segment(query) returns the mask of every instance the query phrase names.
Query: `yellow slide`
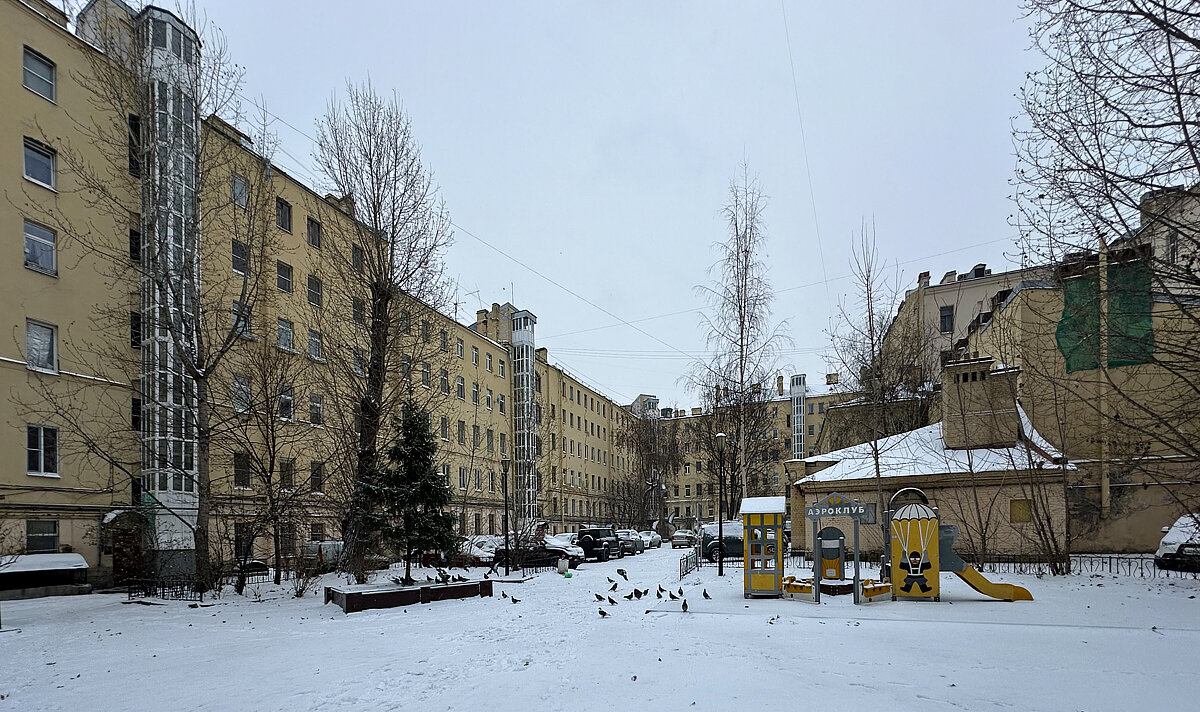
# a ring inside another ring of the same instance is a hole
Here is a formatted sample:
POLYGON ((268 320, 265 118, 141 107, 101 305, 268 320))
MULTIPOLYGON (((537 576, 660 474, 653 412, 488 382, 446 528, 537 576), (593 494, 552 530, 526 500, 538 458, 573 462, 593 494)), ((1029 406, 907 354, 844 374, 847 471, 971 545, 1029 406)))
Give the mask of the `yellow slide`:
POLYGON ((994 583, 986 578, 974 568, 968 565, 965 570, 953 572, 976 591, 984 595, 994 598, 1007 601, 1026 600, 1033 600, 1032 596, 1028 590, 1022 587, 1010 584, 994 583))

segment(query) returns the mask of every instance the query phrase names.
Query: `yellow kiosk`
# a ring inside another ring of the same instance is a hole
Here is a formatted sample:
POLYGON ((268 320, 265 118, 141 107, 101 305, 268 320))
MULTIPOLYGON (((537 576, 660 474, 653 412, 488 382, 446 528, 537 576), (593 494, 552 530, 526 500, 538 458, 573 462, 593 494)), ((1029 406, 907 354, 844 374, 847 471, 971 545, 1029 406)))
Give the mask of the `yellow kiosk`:
POLYGON ((742 500, 740 512, 743 522, 744 552, 744 596, 748 598, 755 596, 781 597, 782 591, 783 565, 783 531, 786 506, 786 497, 779 496, 746 498, 742 500))

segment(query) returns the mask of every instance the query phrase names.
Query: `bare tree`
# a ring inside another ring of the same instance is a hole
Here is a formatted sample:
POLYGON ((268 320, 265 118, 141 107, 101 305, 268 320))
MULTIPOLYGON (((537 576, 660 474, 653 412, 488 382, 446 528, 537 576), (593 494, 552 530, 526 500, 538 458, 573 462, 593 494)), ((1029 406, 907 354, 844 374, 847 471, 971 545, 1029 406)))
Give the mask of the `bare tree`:
POLYGON ((751 455, 754 444, 767 435, 761 426, 769 390, 769 379, 775 373, 780 348, 787 339, 782 330, 786 323, 772 323, 771 307, 774 297, 763 256, 767 238, 763 216, 766 200, 756 180, 750 177, 748 165, 742 164, 740 178, 730 184, 728 201, 722 210, 729 232, 725 241, 716 245, 720 258, 711 269, 712 282, 697 289, 711 303, 711 313, 701 312, 701 326, 705 330, 710 360, 693 366, 689 381, 701 399, 711 404, 711 412, 722 412, 728 416, 732 449, 731 470, 738 485, 737 500, 746 495, 753 462, 751 455))
POLYGON ((359 580, 365 580, 364 553, 374 537, 368 492, 384 465, 381 452, 387 448, 386 414, 399 411, 398 404, 413 388, 404 370, 416 363, 402 345, 412 326, 413 302, 444 311, 451 291, 443 272, 443 254, 453 240, 449 216, 438 196, 430 171, 423 163, 409 117, 396 97, 384 99, 368 85, 347 85, 345 100, 331 100, 324 118, 319 121, 315 159, 319 170, 351 219, 343 223, 345 233, 331 236, 342 251, 331 265, 347 283, 346 295, 363 301, 365 327, 343 340, 353 352, 347 362, 353 371, 340 379, 355 398, 358 427, 353 449, 345 448, 347 470, 353 473, 347 488, 347 509, 342 528, 345 545, 341 565, 359 580))
POLYGON ((1065 299, 1059 314, 1044 315, 1057 322, 1057 348, 1064 355, 1065 369, 1047 361, 1038 382, 1065 395, 1076 410, 1062 444, 1069 456, 1097 457, 1102 469, 1096 512, 1102 520, 1112 514, 1114 495, 1110 485, 1122 478, 1154 483, 1182 509, 1194 511, 1200 501, 1195 467, 1169 467, 1169 461, 1196 463, 1200 455, 1200 265, 1200 150, 1196 119, 1200 112, 1200 17, 1192 3, 1175 0, 1100 0, 1067 3, 1027 0, 1033 47, 1044 58, 1044 67, 1030 74, 1020 96, 1024 110, 1013 131, 1018 154, 1015 197, 1022 246, 1029 260, 1062 265, 1057 276, 1065 299))

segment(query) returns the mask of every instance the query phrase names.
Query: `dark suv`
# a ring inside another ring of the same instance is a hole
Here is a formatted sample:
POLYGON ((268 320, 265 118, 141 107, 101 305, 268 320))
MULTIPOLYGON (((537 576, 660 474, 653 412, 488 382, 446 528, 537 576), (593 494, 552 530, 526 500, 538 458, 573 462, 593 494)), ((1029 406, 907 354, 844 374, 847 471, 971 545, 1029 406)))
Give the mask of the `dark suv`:
POLYGON ((577 544, 583 549, 585 558, 605 561, 614 556, 621 559, 624 554, 620 540, 612 529, 607 527, 592 527, 579 530, 577 544))

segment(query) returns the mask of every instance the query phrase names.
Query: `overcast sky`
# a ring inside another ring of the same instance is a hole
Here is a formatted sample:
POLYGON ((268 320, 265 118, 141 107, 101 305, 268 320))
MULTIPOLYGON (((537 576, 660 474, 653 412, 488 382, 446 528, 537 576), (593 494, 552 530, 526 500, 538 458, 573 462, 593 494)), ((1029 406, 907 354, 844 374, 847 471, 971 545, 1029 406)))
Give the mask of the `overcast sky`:
POLYGON ((280 118, 281 164, 311 183, 314 123, 349 79, 401 96, 458 229, 448 266, 459 282, 459 320, 470 324, 479 307, 509 301, 538 315, 537 340, 558 364, 622 404, 645 392, 659 395, 664 406, 699 404, 679 377, 705 346, 696 311, 706 305, 695 290, 716 258, 712 245, 727 235, 720 211, 743 158, 770 200, 765 211, 775 319, 785 320, 792 341, 780 370, 809 373, 809 383, 824 383, 824 350, 839 302, 854 288, 848 275, 849 246, 864 219, 875 222, 880 256, 896 269, 902 287, 912 286, 919 271, 966 270, 979 261, 997 269, 1009 266, 1014 250, 1009 184, 1014 165, 1010 128, 1020 82, 1034 62, 1017 2, 785 3, 792 58, 780 2, 362 2, 324 3, 200 0, 196 3, 228 37, 232 58, 247 69, 246 95, 280 118))

